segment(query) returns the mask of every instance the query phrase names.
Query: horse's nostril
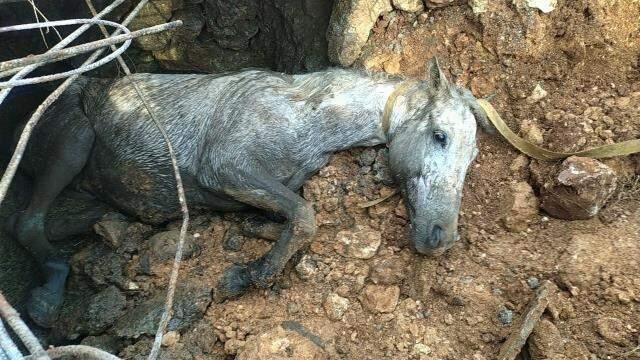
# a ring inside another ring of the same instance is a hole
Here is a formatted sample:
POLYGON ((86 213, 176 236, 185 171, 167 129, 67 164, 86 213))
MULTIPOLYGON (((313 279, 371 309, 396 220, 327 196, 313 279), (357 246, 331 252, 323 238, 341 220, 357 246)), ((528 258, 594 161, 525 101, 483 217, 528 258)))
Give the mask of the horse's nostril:
POLYGON ((437 225, 435 225, 432 230, 430 240, 430 246, 434 248, 438 246, 442 240, 444 233, 444 232, 441 226, 437 225))

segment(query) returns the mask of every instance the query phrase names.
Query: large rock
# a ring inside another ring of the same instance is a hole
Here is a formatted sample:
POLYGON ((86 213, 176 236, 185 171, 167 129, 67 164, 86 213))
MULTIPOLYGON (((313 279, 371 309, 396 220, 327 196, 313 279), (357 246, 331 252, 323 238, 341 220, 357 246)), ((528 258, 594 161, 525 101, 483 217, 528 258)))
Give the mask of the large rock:
POLYGON ((290 359, 313 360, 319 360, 328 358, 325 351, 319 346, 308 338, 295 331, 287 330, 280 326, 247 340, 246 344, 243 350, 237 355, 236 359, 241 360, 271 360, 290 359))
POLYGON ((339 232, 336 236, 336 242, 335 249, 338 254, 347 257, 362 259, 370 259, 375 255, 381 243, 381 234, 380 232, 364 226, 356 226, 355 230, 344 230, 339 232))
MULTIPOLYGON (((148 3, 144 6, 130 24, 128 28, 132 31, 165 23, 171 19, 174 6, 174 0, 155 0, 148 3)), ((171 37, 171 31, 167 31, 159 33, 144 36, 134 39, 134 43, 140 48, 144 50, 161 50, 169 45, 171 37)))
POLYGON ((362 299, 363 305, 372 312, 377 313, 389 313, 394 311, 398 302, 400 291, 398 286, 367 285, 363 290, 362 299))
POLYGON ((547 213, 557 218, 569 220, 587 219, 596 215, 616 189, 617 176, 613 170, 606 165, 594 159, 572 156, 564 161, 557 175, 550 174, 533 167, 532 172, 540 188, 541 206, 547 213))
POLYGON ((332 62, 347 66, 351 66, 360 55, 363 47, 367 41, 371 30, 381 14, 392 10, 391 3, 389 0, 336 0, 333 9, 327 31, 328 49, 329 58, 332 62))
POLYGON ((538 211, 538 201, 531 187, 528 183, 523 181, 511 184, 511 194, 504 199, 505 203, 504 208, 508 209, 508 213, 502 219, 505 226, 508 230, 516 232, 525 231, 533 220, 537 217, 538 211))

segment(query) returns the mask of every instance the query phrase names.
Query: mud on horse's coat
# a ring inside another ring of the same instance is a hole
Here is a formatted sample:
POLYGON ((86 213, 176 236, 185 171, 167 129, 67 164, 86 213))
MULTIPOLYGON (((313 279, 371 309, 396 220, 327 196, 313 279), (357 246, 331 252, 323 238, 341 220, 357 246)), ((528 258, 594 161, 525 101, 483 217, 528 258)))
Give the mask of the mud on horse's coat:
MULTIPOLYGON (((448 82, 435 60, 431 62, 427 81, 406 82, 379 74, 367 74, 353 70, 335 69, 301 75, 287 75, 266 71, 251 70, 219 75, 136 74, 132 76, 164 126, 176 151, 190 205, 218 211, 234 211, 253 208, 285 217, 282 230, 272 248, 263 257, 244 265, 235 265, 226 270, 215 290, 217 301, 237 296, 252 286, 265 287, 270 285, 294 253, 313 239, 316 228, 313 207, 296 193, 305 180, 327 163, 331 154, 344 149, 387 143, 392 174, 404 197, 411 223, 411 239, 417 251, 426 254, 440 253, 450 247, 457 238, 457 222, 463 183, 468 166, 476 154, 476 122, 487 128, 486 117, 469 92, 448 82)), ((158 132, 128 80, 110 81, 82 77, 45 114, 29 145, 23 165, 35 178, 35 188, 29 207, 12 221, 15 236, 38 260, 47 276, 44 285, 35 289, 28 303, 28 310, 32 318, 44 327, 54 322, 63 299, 64 285, 69 268, 46 239, 44 218, 52 202, 64 187, 74 182, 90 193, 128 214, 150 223, 161 223, 180 215, 168 153, 158 132)))

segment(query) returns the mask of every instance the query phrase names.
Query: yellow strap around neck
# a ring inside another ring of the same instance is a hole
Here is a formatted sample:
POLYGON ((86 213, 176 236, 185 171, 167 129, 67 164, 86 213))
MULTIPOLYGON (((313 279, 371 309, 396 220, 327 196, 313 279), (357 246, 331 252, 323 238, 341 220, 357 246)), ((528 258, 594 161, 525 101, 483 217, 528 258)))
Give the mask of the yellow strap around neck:
POLYGON ((400 95, 413 83, 411 82, 403 82, 394 89, 387 99, 384 109, 382 119, 382 126, 384 134, 388 137, 388 135, 390 128, 390 120, 391 114, 397 98, 400 95))

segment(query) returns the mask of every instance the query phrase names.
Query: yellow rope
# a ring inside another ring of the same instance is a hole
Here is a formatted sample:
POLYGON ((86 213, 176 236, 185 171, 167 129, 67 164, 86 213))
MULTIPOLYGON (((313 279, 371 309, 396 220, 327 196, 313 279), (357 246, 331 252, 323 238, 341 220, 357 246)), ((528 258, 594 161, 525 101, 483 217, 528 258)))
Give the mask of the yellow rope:
POLYGON ((629 140, 618 143, 600 146, 582 151, 566 153, 562 152, 556 152, 545 149, 530 143, 520 137, 511 130, 491 104, 487 100, 479 99, 478 104, 483 108, 489 119, 493 124, 501 135, 512 145, 525 154, 536 159, 549 161, 563 159, 573 155, 578 156, 594 158, 604 158, 627 155, 640 152, 640 139, 629 140))

